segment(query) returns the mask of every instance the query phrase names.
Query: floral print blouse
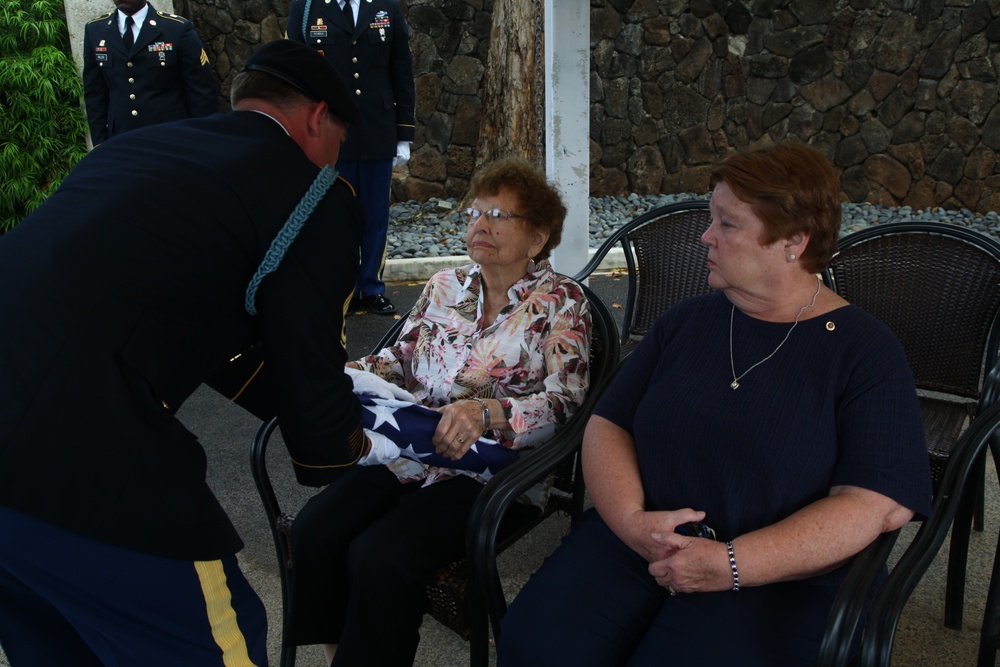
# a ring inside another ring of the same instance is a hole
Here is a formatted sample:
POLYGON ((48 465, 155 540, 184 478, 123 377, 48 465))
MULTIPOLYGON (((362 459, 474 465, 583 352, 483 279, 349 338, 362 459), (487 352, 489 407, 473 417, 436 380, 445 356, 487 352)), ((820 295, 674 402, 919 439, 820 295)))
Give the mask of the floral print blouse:
MULTIPOLYGON (((551 435, 553 427, 565 424, 581 403, 588 388, 591 320, 589 305, 578 283, 555 273, 547 261, 539 261, 534 272, 527 274, 508 290, 509 301, 491 326, 484 326, 484 305, 479 264, 438 271, 428 282, 414 306, 395 345, 357 361, 361 368, 409 391, 421 404, 437 408, 455 401, 473 398, 508 398, 511 403, 511 430, 491 433, 503 446, 519 449, 551 435)), ((401 457, 387 464, 402 482, 422 481, 425 485, 460 473, 479 478, 476 473, 426 465, 401 457)))

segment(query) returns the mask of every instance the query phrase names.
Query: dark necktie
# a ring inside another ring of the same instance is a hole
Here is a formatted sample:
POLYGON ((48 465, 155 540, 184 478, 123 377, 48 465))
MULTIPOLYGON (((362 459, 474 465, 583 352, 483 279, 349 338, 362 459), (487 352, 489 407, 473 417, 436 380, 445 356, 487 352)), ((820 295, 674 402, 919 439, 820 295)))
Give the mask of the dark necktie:
POLYGON ((343 11, 348 23, 349 27, 353 31, 355 24, 352 7, 349 0, 345 0, 343 8, 343 11))
POLYGON ((123 38, 127 51, 131 51, 134 45, 134 37, 132 28, 134 24, 134 20, 132 16, 127 16, 125 22, 125 30, 123 34, 123 38))

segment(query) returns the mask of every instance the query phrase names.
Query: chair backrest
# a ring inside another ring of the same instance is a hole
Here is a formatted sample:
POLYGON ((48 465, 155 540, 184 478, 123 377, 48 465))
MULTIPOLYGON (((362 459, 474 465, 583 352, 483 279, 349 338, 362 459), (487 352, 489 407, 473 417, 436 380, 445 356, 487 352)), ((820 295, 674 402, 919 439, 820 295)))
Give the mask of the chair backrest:
POLYGON ((383 349, 390 346, 395 343, 400 334, 402 329, 405 324, 410 312, 409 310, 402 314, 384 334, 381 338, 372 348, 368 354, 375 355, 383 349))
POLYGON ((839 294, 884 322, 902 343, 919 389, 978 400, 986 373, 996 362, 1000 330, 997 325, 1000 312, 1000 243, 982 234, 954 225, 935 222, 884 223, 846 236, 842 239, 827 271, 828 284, 839 294))
POLYGON ((628 222, 606 239, 586 266, 574 277, 581 281, 593 272, 612 249, 621 245, 627 269, 628 287, 621 331, 621 351, 623 357, 629 353, 661 314, 677 301, 712 291, 708 284, 707 251, 700 238, 711 222, 708 200, 696 200, 665 205, 649 211, 628 222))

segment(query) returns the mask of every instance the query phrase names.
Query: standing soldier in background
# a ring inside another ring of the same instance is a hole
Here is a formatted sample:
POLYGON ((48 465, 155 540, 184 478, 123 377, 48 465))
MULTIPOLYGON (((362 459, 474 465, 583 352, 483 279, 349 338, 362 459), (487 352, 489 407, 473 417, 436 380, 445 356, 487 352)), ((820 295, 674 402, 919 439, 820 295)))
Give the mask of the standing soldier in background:
POLYGON ((218 112, 218 94, 214 75, 201 41, 190 22, 182 17, 158 11, 144 0, 115 0, 116 10, 100 16, 85 26, 83 61, 84 97, 92 141, 95 146, 118 134, 144 126, 192 117, 206 116, 218 112))
POLYGON ((335 67, 351 89, 364 121, 359 128, 351 128, 336 166, 341 176, 351 183, 362 203, 366 218, 361 250, 361 269, 352 304, 353 310, 368 310, 380 314, 394 314, 395 308, 386 296, 382 273, 384 267, 389 218, 390 192, 393 167, 405 164, 410 154, 409 144, 414 140, 414 82, 408 28, 397 0, 292 0, 286 30, 288 38, 315 48, 335 67))

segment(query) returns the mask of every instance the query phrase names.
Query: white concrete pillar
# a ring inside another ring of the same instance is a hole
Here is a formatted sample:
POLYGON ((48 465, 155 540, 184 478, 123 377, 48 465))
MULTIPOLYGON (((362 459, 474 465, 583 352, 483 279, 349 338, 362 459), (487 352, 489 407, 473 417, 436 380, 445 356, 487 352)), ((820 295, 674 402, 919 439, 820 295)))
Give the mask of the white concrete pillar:
POLYGON ((590 3, 579 0, 545 0, 545 79, 546 169, 549 178, 557 184, 568 209, 561 243, 553 252, 552 262, 555 270, 571 276, 584 266, 588 258, 589 220, 589 147, 590 3))

